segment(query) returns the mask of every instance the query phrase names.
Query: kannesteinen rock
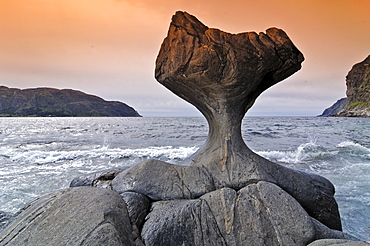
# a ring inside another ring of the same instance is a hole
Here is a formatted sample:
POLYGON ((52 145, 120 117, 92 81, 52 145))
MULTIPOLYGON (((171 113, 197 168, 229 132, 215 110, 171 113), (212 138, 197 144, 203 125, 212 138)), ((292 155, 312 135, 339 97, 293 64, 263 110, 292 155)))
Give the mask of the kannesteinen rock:
POLYGON ((241 135, 241 122, 244 115, 259 95, 269 87, 289 76, 300 69, 303 56, 281 29, 271 28, 264 33, 257 34, 253 32, 233 34, 209 28, 187 12, 177 12, 172 19, 168 34, 161 47, 156 63, 155 75, 158 81, 176 94, 196 106, 205 116, 209 125, 208 139, 203 147, 181 166, 154 160, 147 160, 125 170, 113 170, 74 179, 70 186, 96 186, 83 188, 76 187, 38 200, 27 207, 7 225, 0 235, 0 245, 19 245, 24 242, 33 242, 27 245, 68 245, 151 245, 275 245, 294 246, 307 245, 315 240, 314 245, 332 245, 331 242, 343 245, 363 245, 350 236, 342 232, 337 204, 334 198, 334 187, 328 180, 320 176, 296 171, 269 161, 251 151, 244 142, 241 135), (121 195, 124 202, 117 201, 117 192, 121 195), (97 187, 104 187, 113 191, 100 191, 97 187), (341 239, 340 241, 328 241, 319 239, 341 239))
POLYGON ((346 93, 347 97, 347 105, 342 100, 343 104, 337 105, 339 101, 331 107, 339 106, 338 108, 326 115, 326 111, 331 109, 326 109, 321 116, 328 116, 351 117, 370 117, 370 54, 365 60, 361 62, 354 65, 346 77, 346 81, 347 89, 346 93))
POLYGON ((99 116, 136 117, 140 116, 133 108, 121 102, 115 101, 106 101, 99 97, 74 90, 68 89, 64 89, 62 90, 50 88, 19 89, 0 86, 0 116, 74 116, 99 116))

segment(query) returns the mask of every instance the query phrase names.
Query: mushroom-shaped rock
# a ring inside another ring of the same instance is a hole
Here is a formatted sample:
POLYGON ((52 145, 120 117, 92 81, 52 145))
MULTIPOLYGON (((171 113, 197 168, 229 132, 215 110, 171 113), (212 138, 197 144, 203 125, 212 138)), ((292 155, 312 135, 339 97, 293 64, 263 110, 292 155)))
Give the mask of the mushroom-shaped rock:
POLYGON ((243 141, 241 133, 241 125, 244 115, 263 91, 299 70, 304 59, 301 53, 281 29, 271 28, 264 33, 247 32, 236 34, 227 33, 217 29, 209 28, 203 24, 193 16, 185 12, 177 12, 172 19, 167 36, 163 42, 156 61, 155 77, 164 86, 199 109, 206 118, 209 125, 209 131, 208 138, 205 144, 191 159, 191 165, 205 168, 212 177, 216 188, 231 187, 238 189, 252 182, 263 180, 275 183, 294 197, 311 215, 330 227, 336 229, 341 229, 341 224, 337 204, 334 198, 334 187, 329 181, 320 176, 308 174, 280 166, 265 159, 252 152, 243 141))

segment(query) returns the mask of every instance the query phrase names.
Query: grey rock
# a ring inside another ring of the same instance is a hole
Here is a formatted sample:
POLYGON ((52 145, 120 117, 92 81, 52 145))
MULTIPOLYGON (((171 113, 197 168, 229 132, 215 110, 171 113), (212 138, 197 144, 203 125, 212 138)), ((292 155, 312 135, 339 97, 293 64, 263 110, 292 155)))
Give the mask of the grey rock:
POLYGON ((343 239, 355 241, 359 241, 360 240, 348 234, 341 231, 331 229, 324 225, 320 222, 313 218, 312 217, 312 221, 315 228, 316 233, 315 238, 316 240, 323 239, 343 239))
POLYGON ((355 241, 340 239, 323 239, 321 240, 317 240, 307 245, 310 246, 369 246, 370 244, 363 242, 355 241))
POLYGON ((238 191, 228 188, 223 188, 206 194, 198 199, 190 200, 183 200, 161 201, 153 203, 151 212, 148 216, 142 231, 142 237, 146 245, 264 245, 306 245, 314 239, 315 231, 311 219, 301 206, 287 193, 276 185, 266 182, 259 182, 256 184, 252 184, 238 191))
POLYGON ((119 174, 112 182, 113 189, 119 193, 130 191, 140 193, 154 200, 184 199, 185 198, 189 199, 198 197, 210 191, 214 190, 213 181, 211 177, 205 169, 201 167, 192 167, 172 165, 158 160, 147 160, 128 169, 119 174))
POLYGON ((2 211, 0 211, 0 229, 5 226, 8 222, 14 215, 11 213, 6 212, 2 211))
POLYGON ((87 187, 79 187, 62 190, 56 193, 44 196, 37 199, 29 204, 4 228, 0 232, 0 245, 48 245, 52 246, 59 245, 133 245, 132 230, 125 203, 119 195, 111 190, 87 187))
POLYGON ((94 187, 112 189, 111 187, 111 183, 114 178, 121 172, 125 169, 111 169, 113 170, 102 171, 76 177, 71 181, 70 186, 71 187, 89 186, 94 187))
POLYGON ((149 199, 145 196, 139 193, 133 192, 125 192, 121 194, 121 195, 127 206, 128 213, 132 225, 136 225, 137 228, 141 228, 145 218, 149 211, 150 203, 149 199))
POLYGON ((145 245, 196 245, 226 245, 226 241, 222 236, 217 226, 215 219, 211 215, 210 208, 200 200, 180 199, 182 200, 161 201, 152 203, 152 212, 147 216, 147 220, 144 224, 141 234, 145 245))

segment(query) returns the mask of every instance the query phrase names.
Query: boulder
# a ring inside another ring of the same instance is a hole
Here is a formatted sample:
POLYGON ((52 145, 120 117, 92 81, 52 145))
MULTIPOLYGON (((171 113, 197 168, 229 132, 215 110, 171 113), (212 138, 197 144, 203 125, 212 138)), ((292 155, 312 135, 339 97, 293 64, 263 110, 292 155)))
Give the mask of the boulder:
POLYGON ((276 185, 263 181, 255 184, 251 184, 238 191, 228 188, 223 188, 209 193, 197 199, 191 200, 183 200, 161 201, 152 204, 152 208, 143 227, 142 234, 143 241, 147 245, 269 245, 306 245, 314 239, 315 231, 310 217, 299 204, 287 193, 276 185))
POLYGON ((131 225, 127 210, 126 205, 120 196, 115 192, 105 189, 86 187, 79 187, 62 190, 55 193, 41 197, 32 202, 22 209, 19 214, 0 231, 0 245, 64 245, 134 245, 131 225))
POLYGON ((142 227, 145 218, 147 214, 149 209, 150 203, 149 199, 145 196, 139 193, 133 192, 125 192, 121 194, 121 196, 127 205, 128 213, 132 227, 135 246, 144 246, 144 244, 141 239, 140 235, 140 231, 142 227))
POLYGON ((111 169, 113 170, 101 171, 97 172, 86 175, 84 175, 76 177, 71 181, 70 186, 71 187, 92 186, 92 187, 105 188, 112 189, 111 186, 112 180, 121 172, 126 169, 111 169))
POLYGON ((128 169, 117 175, 117 177, 113 179, 112 184, 113 189, 119 193, 122 193, 128 191, 132 191, 143 194, 153 200, 186 199, 196 198, 210 191, 214 190, 213 181, 211 177, 205 169, 201 167, 192 167, 172 165, 158 160, 147 160, 128 169))
POLYGON ((150 204, 150 200, 145 196, 139 193, 133 192, 125 192, 121 194, 121 195, 127 206, 128 214, 132 225, 135 225, 138 229, 142 227, 145 218, 149 211, 150 204))
POLYGON ((317 220, 313 218, 312 217, 312 221, 315 228, 316 233, 315 236, 315 240, 324 239, 340 239, 347 240, 358 241, 358 239, 348 234, 338 230, 334 230, 329 228, 317 220))

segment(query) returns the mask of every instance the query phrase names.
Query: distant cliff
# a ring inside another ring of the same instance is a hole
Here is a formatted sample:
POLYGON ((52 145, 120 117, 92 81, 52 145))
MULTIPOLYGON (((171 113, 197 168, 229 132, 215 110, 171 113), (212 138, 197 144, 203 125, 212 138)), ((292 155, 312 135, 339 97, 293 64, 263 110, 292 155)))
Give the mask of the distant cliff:
POLYGON ((349 72, 346 78, 347 91, 346 92, 348 103, 345 107, 344 104, 338 105, 334 104, 331 108, 335 105, 339 107, 344 106, 343 108, 338 108, 337 112, 332 112, 333 114, 324 115, 326 111, 330 109, 330 108, 325 110, 322 116, 328 116, 351 117, 370 117, 370 54, 365 60, 359 63, 355 64, 349 72))
POLYGON ((346 98, 342 98, 338 100, 338 101, 328 108, 324 110, 324 112, 320 115, 319 116, 323 117, 332 116, 338 113, 342 110, 348 106, 348 99, 346 98))
POLYGON ((141 116, 133 108, 121 102, 115 101, 107 101, 97 96, 86 94, 80 91, 68 89, 58 90, 60 89, 46 88, 19 89, 0 86, 0 116, 59 116, 63 117, 70 116, 94 116, 127 117, 136 117, 141 116))

